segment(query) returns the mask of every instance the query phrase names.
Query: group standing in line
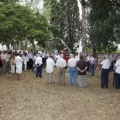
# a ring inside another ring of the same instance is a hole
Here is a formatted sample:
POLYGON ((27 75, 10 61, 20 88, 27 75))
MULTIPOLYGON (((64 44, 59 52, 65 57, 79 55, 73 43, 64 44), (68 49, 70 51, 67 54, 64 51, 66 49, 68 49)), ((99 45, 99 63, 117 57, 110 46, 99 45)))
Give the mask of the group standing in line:
MULTIPOLYGON (((78 73, 78 83, 80 87, 86 87, 87 85, 86 73, 89 72, 90 72, 91 76, 94 76, 95 74, 95 65, 97 61, 93 55, 89 56, 89 54, 86 58, 82 55, 79 56, 79 60, 72 54, 71 53, 69 58, 67 49, 64 49, 62 53, 62 54, 59 55, 57 50, 53 51, 56 53, 54 54, 43 51, 40 53, 31 51, 27 53, 28 52, 23 52, 23 54, 15 52, 16 53, 8 52, 10 51, 5 51, 0 53, 1 63, 2 70, 3 74, 5 74, 10 70, 12 74, 12 78, 16 72, 17 77, 17 81, 21 79, 21 75, 23 68, 26 72, 27 69, 32 69, 36 76, 42 78, 42 71, 43 67, 46 67, 46 78, 47 84, 51 84, 52 78, 52 74, 54 70, 54 66, 56 66, 58 71, 58 84, 64 86, 65 84, 65 77, 66 69, 68 66, 69 74, 69 85, 72 86, 72 85, 76 86, 77 85, 76 78, 78 73)), ((99 70, 101 70, 101 88, 108 88, 109 74, 110 72, 114 70, 114 85, 116 89, 119 89, 120 87, 120 57, 112 56, 105 55, 103 59, 99 57, 98 62, 99 70)))

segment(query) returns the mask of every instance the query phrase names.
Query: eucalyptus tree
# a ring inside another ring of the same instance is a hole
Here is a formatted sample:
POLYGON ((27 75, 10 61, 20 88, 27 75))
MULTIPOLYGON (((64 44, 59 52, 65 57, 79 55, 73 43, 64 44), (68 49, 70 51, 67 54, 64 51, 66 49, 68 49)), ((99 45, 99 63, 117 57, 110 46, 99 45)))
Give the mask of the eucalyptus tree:
POLYGON ((74 0, 44 0, 44 5, 50 12, 50 24, 52 29, 52 33, 53 37, 55 37, 62 38, 67 44, 70 49, 73 50, 74 46, 74 44, 80 40, 81 36, 81 23, 79 17, 79 9, 77 3, 77 1, 76 0, 72 1, 74 0))

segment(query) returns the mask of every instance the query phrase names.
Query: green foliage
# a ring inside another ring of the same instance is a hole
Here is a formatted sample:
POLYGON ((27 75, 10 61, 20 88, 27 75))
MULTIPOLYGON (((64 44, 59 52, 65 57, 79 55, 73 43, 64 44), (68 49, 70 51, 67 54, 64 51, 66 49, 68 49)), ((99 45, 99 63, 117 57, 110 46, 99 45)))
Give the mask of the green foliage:
POLYGON ((0 42, 4 44, 8 44, 7 43, 11 44, 15 44, 18 40, 23 40, 26 36, 29 40, 33 41, 34 40, 38 41, 38 44, 43 45, 44 45, 44 41, 48 39, 50 36, 50 32, 48 30, 49 25, 45 17, 43 16, 39 13, 33 13, 33 12, 30 8, 23 6, 15 4, 4 4, 6 5, 2 5, 2 7, 0 9, 0 42))
POLYGON ((117 49, 117 45, 114 43, 118 43, 118 41, 120 38, 120 7, 117 6, 120 6, 120 1, 118 0, 100 0, 91 0, 90 7, 91 10, 89 16, 89 30, 88 32, 90 37, 89 42, 89 43, 94 50, 95 47, 96 51, 100 51, 111 52, 116 50, 117 49))

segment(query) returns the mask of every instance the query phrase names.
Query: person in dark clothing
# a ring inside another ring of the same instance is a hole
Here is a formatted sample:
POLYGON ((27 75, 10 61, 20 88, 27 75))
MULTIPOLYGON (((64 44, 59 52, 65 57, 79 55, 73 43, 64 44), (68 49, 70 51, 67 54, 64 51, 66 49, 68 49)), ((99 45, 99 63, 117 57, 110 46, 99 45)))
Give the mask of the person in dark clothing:
POLYGON ((83 56, 80 56, 80 60, 77 62, 76 67, 78 70, 78 78, 79 86, 82 87, 86 87, 87 86, 86 73, 87 67, 87 63, 84 59, 83 61, 83 56))

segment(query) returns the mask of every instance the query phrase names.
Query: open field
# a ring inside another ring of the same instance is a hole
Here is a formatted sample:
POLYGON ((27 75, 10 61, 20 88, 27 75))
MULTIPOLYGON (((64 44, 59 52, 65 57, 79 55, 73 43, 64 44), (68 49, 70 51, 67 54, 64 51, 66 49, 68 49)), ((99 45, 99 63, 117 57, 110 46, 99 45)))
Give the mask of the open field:
POLYGON ((113 79, 113 73, 110 73, 109 80, 109 88, 107 89, 101 89, 100 86, 100 72, 98 71, 96 72, 96 76, 93 77, 88 75, 87 77, 88 81, 88 87, 86 88, 74 87, 75 86, 70 87, 68 83, 68 77, 66 77, 66 86, 58 86, 57 83, 57 69, 54 70, 53 76, 53 80, 51 84, 51 85, 46 84, 45 77, 46 77, 45 72, 45 68, 43 71, 43 78, 36 78, 32 71, 23 72, 21 81, 18 81, 13 78, 12 79, 10 74, 4 75, 0 74, 0 120, 120 120, 120 90, 116 90, 112 85, 113 79))

